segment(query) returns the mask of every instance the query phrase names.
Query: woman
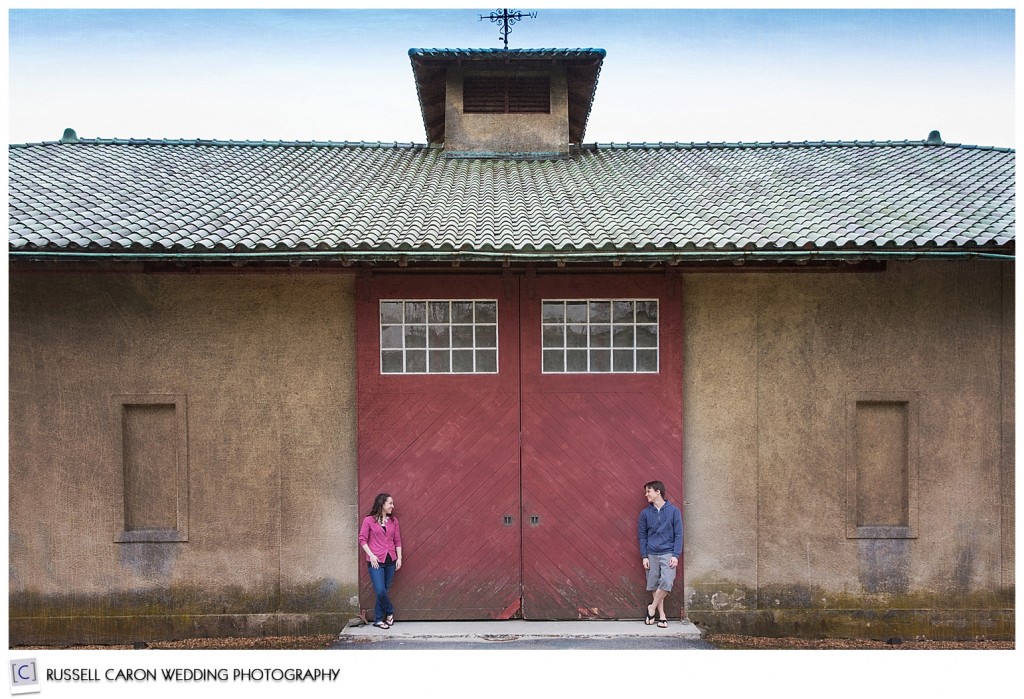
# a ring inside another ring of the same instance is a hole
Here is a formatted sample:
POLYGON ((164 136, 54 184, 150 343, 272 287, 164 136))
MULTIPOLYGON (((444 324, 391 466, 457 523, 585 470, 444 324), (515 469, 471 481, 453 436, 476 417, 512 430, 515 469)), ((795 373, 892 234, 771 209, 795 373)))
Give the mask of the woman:
POLYGON ((359 544, 366 555, 368 572, 376 595, 374 626, 383 629, 388 629, 394 622, 394 609, 388 595, 395 572, 402 566, 402 546, 398 519, 394 515, 394 499, 387 493, 380 493, 375 498, 371 511, 363 520, 359 533, 359 544))

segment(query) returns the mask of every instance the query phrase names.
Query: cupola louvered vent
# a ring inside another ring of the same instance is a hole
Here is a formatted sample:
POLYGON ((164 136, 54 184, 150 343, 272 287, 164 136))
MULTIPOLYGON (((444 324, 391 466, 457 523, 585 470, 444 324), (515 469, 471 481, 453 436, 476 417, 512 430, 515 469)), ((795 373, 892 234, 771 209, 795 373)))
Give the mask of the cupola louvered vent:
POLYGON ((550 113, 551 98, 550 93, 550 76, 498 76, 483 75, 465 77, 463 87, 463 113, 550 113))

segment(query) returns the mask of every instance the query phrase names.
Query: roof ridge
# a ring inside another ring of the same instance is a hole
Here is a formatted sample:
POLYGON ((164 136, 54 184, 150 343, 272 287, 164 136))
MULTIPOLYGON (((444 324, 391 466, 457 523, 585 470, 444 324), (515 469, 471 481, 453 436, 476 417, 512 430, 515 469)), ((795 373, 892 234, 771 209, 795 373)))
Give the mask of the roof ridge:
POLYGON ((1012 147, 984 146, 945 142, 941 143, 930 143, 924 140, 864 140, 806 141, 727 142, 723 141, 713 142, 627 142, 623 143, 609 142, 602 143, 598 142, 581 144, 580 149, 601 150, 634 149, 718 149, 813 147, 903 147, 912 146, 945 147, 978 150, 988 150, 1000 152, 1016 152, 1012 147))
MULTIPOLYGON (((753 149, 825 147, 942 147, 973 150, 1015 153, 1015 149, 1009 147, 985 146, 946 142, 937 144, 921 140, 853 140, 849 141, 813 141, 727 142, 723 141, 713 142, 603 142, 585 143, 580 146, 580 150, 675 149, 753 149)), ((75 144, 94 145, 121 145, 255 147, 357 148, 402 149, 425 149, 442 147, 437 145, 424 143, 391 141, 249 140, 219 139, 127 138, 98 138, 79 138, 75 144)), ((8 148, 24 148, 36 146, 73 145, 59 140, 8 144, 8 148)))
POLYGON ((428 144, 413 142, 360 141, 276 140, 191 139, 155 138, 98 138, 80 138, 73 144, 69 144, 62 141, 47 141, 16 144, 8 144, 9 148, 22 148, 34 146, 65 145, 166 145, 192 145, 237 147, 241 146, 258 147, 320 147, 416 149, 433 147, 428 144))

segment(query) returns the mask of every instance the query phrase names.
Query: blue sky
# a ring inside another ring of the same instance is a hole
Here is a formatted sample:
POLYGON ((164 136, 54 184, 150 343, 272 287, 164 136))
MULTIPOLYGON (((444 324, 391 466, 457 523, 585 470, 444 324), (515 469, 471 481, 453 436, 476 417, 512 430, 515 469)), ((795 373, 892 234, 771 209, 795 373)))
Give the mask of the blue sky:
MULTIPOLYGON (((526 19, 512 30, 510 48, 599 47, 607 50, 585 141, 919 140, 938 128, 947 141, 1013 147, 1014 17, 1013 10, 561 10, 540 8, 536 19, 526 19)), ((497 26, 477 20, 480 8, 440 10, 11 10, 9 14, 9 140, 16 143, 55 140, 69 125, 86 137, 425 141, 407 51, 410 47, 500 47, 497 26)))

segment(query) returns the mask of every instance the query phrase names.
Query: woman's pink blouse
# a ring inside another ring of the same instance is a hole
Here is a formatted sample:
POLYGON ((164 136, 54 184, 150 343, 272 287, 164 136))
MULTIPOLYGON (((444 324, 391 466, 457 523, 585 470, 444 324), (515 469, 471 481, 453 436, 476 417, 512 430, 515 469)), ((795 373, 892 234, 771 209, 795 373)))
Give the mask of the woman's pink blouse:
MULTIPOLYGON (((366 516, 362 522, 359 533, 359 546, 366 544, 382 564, 389 553, 396 561, 398 557, 397 549, 402 546, 398 519, 392 518, 388 519, 386 530, 371 516, 366 516)), ((370 560, 368 555, 365 560, 370 560)))

